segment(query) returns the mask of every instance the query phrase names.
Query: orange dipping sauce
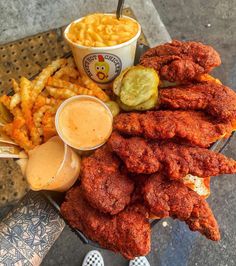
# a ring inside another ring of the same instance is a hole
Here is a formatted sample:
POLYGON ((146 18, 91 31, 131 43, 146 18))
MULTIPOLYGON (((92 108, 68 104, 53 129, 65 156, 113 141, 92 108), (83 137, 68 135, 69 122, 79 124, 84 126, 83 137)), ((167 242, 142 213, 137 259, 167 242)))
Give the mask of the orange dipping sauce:
POLYGON ((69 146, 64 144, 62 140, 57 136, 55 136, 43 144, 38 146, 32 150, 29 151, 29 157, 26 168, 26 174, 27 180, 32 190, 43 190, 66 191, 75 183, 79 175, 80 169, 80 157, 69 146))
POLYGON ((101 101, 94 97, 90 96, 77 96, 70 98, 62 104, 58 110, 56 117, 56 127, 59 135, 65 143, 74 148, 81 150, 89 150, 94 149, 104 144, 109 137, 112 131, 112 126, 113 118, 111 113, 109 109, 101 101))

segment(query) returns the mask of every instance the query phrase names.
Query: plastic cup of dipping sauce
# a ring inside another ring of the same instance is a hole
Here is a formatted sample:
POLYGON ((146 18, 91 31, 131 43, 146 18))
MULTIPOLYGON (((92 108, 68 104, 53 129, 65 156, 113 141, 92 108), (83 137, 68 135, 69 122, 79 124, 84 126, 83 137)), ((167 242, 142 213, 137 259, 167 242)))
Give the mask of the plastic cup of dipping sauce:
POLYGON ((57 136, 52 138, 47 142, 37 147, 29 152, 29 159, 26 168, 26 174, 27 180, 32 190, 50 190, 57 191, 61 192, 66 191, 75 183, 79 175, 80 169, 80 157, 67 145, 57 136))
POLYGON ((57 111, 55 120, 56 128, 58 134, 65 143, 70 146, 79 151, 87 151, 95 149, 99 147, 105 143, 108 139, 112 131, 112 127, 113 117, 111 112, 107 106, 101 101, 95 97, 91 96, 79 95, 81 96, 75 96, 68 99, 61 104, 57 111))
POLYGON ((80 72, 87 75, 92 80, 98 84, 102 88, 107 88, 111 87, 112 82, 120 73, 124 69, 133 65, 134 63, 137 41, 141 32, 141 26, 137 21, 127 16, 123 16, 118 20, 114 14, 92 14, 74 21, 65 29, 64 36, 71 49, 77 66, 80 72))

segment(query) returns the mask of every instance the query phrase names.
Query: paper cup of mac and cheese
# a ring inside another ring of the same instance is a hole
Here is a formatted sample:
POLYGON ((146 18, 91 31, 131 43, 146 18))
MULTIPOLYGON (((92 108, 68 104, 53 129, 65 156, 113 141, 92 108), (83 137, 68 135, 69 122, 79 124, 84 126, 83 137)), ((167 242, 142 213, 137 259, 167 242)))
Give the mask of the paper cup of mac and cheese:
POLYGON ((134 64, 137 41, 141 32, 141 27, 137 21, 124 15, 120 20, 117 20, 115 15, 111 14, 94 14, 79 19, 71 23, 65 30, 64 35, 71 48, 76 64, 80 72, 87 75, 92 80, 98 84, 101 88, 109 88, 114 80, 120 73, 124 69, 134 64))

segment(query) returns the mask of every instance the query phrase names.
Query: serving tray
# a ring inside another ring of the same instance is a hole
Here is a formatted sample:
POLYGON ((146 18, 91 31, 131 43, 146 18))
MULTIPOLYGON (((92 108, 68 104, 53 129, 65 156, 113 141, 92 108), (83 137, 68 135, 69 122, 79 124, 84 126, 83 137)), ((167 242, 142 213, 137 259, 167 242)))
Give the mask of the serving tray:
MULTIPOLYGON (((1 229, 5 230, 12 229, 16 219, 21 222, 22 227, 26 235, 26 242, 30 244, 30 249, 34 251, 32 254, 37 257, 37 261, 40 261, 53 243, 60 234, 64 227, 64 221, 59 217, 60 206, 64 199, 64 193, 60 193, 44 191, 37 193, 30 191, 27 195, 14 210, 4 219, 2 225, 0 222, 0 241, 7 239, 1 236, 1 229), (36 243, 35 236, 35 226, 33 218, 42 219, 40 226, 41 232, 39 238, 45 236, 49 239, 45 240, 46 243, 40 252, 37 247, 41 244, 36 243), (49 207, 54 206, 54 211, 49 207), (56 223, 56 229, 52 230, 56 223), (45 197, 50 203, 50 204, 44 199, 45 197)), ((47 65, 53 60, 60 57, 70 56, 69 48, 64 42, 62 34, 65 27, 42 33, 4 45, 0 45, 0 74, 1 78, 0 85, 0 94, 11 92, 11 78, 19 79, 20 76, 24 76, 30 79, 39 73, 41 69, 47 65)), ((18 201, 27 190, 26 183, 22 176, 16 178, 20 178, 25 186, 22 193, 18 193, 20 188, 15 181, 15 169, 19 171, 18 167, 13 160, 10 160, 13 165, 12 172, 8 171, 8 163, 3 163, 3 167, 6 171, 6 175, 0 177, 0 195, 4 193, 9 196, 4 197, 0 197, 0 209, 4 204, 5 208, 11 203, 18 201), (12 191, 12 193, 6 193, 6 191, 12 191), (16 192, 19 194, 14 194, 16 192)), ((143 33, 139 39, 135 62, 137 63, 141 54, 148 48, 148 43, 143 33)), ((210 149, 219 152, 225 148, 231 139, 233 135, 227 139, 222 139, 213 144, 210 149)), ((73 230, 85 244, 98 245, 86 238, 79 230, 73 230)), ((135 16, 130 8, 125 8, 123 14, 133 17, 135 16)), ((8 245, 0 247, 0 253, 11 251, 8 245)), ((14 240, 14 234, 18 235, 20 234, 15 230, 13 234, 8 234, 8 237, 14 240)), ((151 223, 152 227, 159 221, 154 219, 151 223)), ((29 255, 26 260, 32 262, 31 254, 29 255)), ((14 260, 16 256, 11 257, 14 260)))

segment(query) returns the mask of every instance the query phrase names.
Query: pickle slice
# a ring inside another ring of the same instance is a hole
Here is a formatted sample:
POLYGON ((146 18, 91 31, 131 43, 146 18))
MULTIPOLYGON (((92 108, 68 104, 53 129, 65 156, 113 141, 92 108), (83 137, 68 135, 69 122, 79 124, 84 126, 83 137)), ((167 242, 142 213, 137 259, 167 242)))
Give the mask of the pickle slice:
POLYGON ((113 116, 114 117, 119 114, 120 110, 119 105, 114 101, 107 101, 109 102, 105 102, 105 103, 110 110, 113 116))
POLYGON ((122 83, 123 78, 127 72, 133 68, 135 67, 129 67, 127 68, 121 72, 119 76, 114 80, 113 85, 113 91, 115 95, 120 96, 120 94, 122 83))
POLYGON ((158 75, 157 74, 155 70, 151 68, 146 68, 141 66, 138 66, 131 68, 123 77, 121 86, 120 91, 120 99, 125 105, 132 106, 136 106, 148 100, 152 95, 156 93, 159 81, 158 75))
POLYGON ((120 99, 118 97, 117 101, 121 109, 125 111, 134 111, 132 110, 142 111, 149 110, 153 108, 157 105, 158 97, 157 93, 153 95, 152 96, 151 98, 146 101, 138 105, 134 106, 130 107, 132 106, 124 105, 126 104, 122 103, 120 99))

